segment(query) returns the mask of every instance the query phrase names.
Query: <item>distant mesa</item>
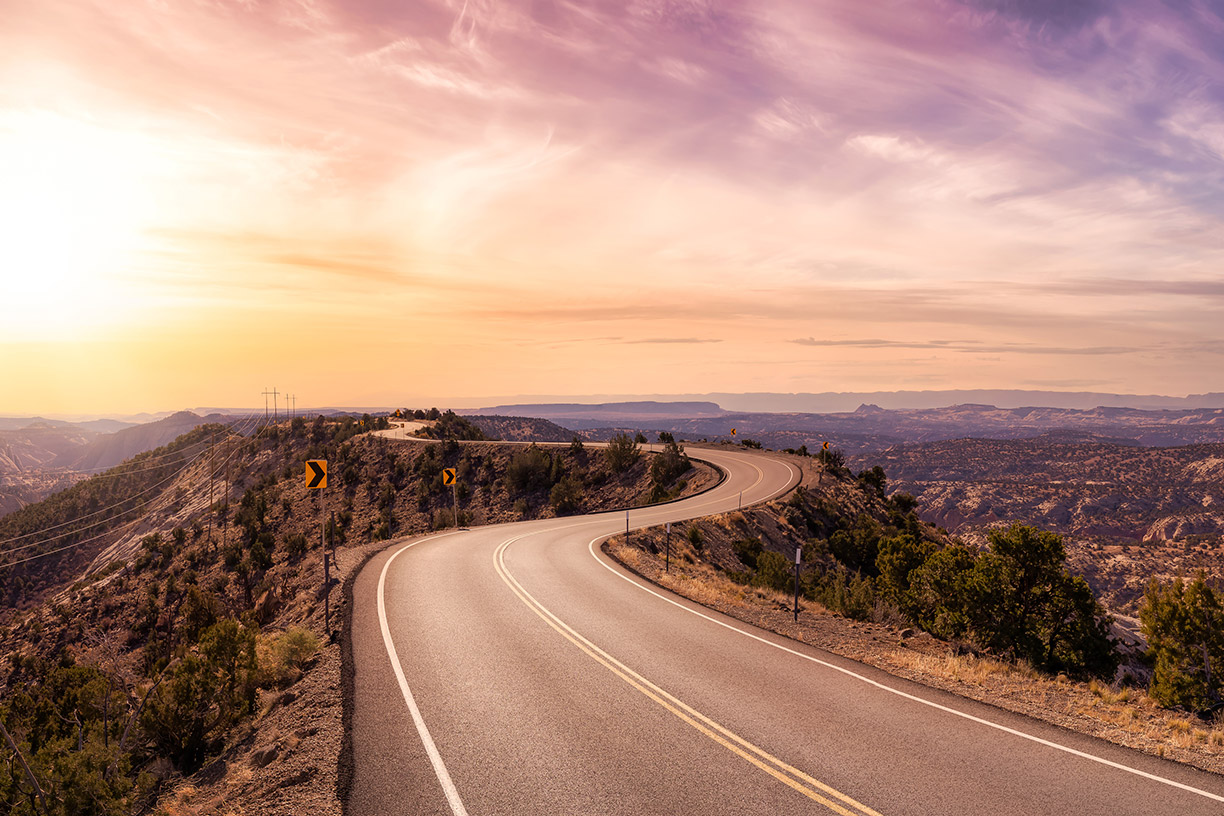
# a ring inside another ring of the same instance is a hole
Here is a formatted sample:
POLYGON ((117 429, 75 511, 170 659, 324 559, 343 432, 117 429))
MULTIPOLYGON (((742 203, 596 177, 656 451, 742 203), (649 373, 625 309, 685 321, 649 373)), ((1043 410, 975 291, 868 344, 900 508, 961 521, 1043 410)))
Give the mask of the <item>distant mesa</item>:
POLYGON ((669 402, 649 401, 635 401, 591 404, 575 403, 555 403, 504 405, 461 412, 469 415, 482 416, 519 416, 545 419, 564 425, 598 424, 631 421, 641 422, 682 419, 699 419, 725 416, 726 412, 717 403, 696 401, 669 402))

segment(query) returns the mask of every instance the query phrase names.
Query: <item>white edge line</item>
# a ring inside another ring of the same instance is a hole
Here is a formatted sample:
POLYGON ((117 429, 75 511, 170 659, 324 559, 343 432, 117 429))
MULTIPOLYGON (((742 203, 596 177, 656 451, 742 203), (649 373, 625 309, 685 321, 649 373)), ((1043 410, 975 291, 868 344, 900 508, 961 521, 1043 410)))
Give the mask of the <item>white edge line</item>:
MULTIPOLYGON (((420 539, 407 543, 389 557, 381 570, 377 590, 377 605, 380 627, 386 650, 401 691, 435 773, 446 797, 454 816, 469 816, 421 713, 408 684, 392 638, 386 614, 385 593, 385 580, 391 565, 401 554, 417 544, 457 534, 462 531, 456 530, 420 539)), ((766 503, 787 490, 783 489, 761 500, 766 503)), ((753 465, 758 473, 757 485, 765 477, 762 470, 753 465)), ((795 469, 788 463, 783 463, 793 475, 795 469)), ((527 532, 511 540, 517 540, 531 533, 527 532)), ((571 525, 578 528, 590 522, 571 525)))
POLYGON ((1224 802, 1224 797, 1216 794, 1041 738, 908 693, 871 679, 844 668, 769 640, 693 609, 640 583, 612 566, 596 554, 595 545, 611 536, 600 536, 588 543, 588 550, 598 563, 613 574, 634 586, 659 598, 685 611, 732 631, 780 650, 841 673, 882 690, 936 709, 1045 746, 1214 800, 1224 802))
POLYGON ((388 559, 381 571, 377 592, 377 607, 383 640, 401 691, 428 756, 454 816, 468 816, 454 783, 448 772, 423 718, 409 687, 391 636, 386 614, 384 586, 389 567, 398 556, 416 544, 452 535, 458 531, 453 531, 411 542, 403 546, 388 559))

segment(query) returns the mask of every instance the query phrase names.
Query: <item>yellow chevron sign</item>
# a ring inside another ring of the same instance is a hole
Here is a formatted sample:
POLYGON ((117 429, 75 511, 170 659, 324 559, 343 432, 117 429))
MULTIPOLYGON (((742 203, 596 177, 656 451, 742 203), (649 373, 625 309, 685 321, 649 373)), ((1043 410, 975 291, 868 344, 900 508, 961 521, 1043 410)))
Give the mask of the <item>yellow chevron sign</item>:
POLYGON ((305 474, 307 489, 321 489, 327 487, 327 460, 307 460, 305 474))
POLYGON ((456 468, 447 468, 442 471, 443 485, 449 486, 455 483, 456 477, 456 468))

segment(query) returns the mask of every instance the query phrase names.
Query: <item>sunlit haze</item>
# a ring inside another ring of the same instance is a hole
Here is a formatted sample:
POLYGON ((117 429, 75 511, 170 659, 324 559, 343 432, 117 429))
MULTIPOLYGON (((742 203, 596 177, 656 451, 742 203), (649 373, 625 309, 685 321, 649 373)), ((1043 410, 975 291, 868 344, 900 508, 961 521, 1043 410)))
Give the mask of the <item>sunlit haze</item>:
POLYGON ((300 404, 408 404, 462 396, 1005 388, 1182 394, 1224 390, 1224 6, 1214 2, 761 2, 452 2, 0 0, 0 413, 121 412, 260 403, 265 386, 296 394, 300 404))

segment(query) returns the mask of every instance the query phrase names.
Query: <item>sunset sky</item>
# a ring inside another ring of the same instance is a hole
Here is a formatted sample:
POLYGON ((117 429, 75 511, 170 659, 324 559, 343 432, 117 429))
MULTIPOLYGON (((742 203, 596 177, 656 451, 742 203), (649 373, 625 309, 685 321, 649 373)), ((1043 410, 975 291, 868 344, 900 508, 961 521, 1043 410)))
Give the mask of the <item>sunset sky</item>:
POLYGON ((1224 390, 1224 2, 1031 1, 555 2, 340 0, 0 0, 0 413, 128 412, 261 404, 265 386, 296 394, 300 405, 415 405, 462 397, 764 391, 799 392, 966 388, 1019 388, 1177 394, 1224 390))

